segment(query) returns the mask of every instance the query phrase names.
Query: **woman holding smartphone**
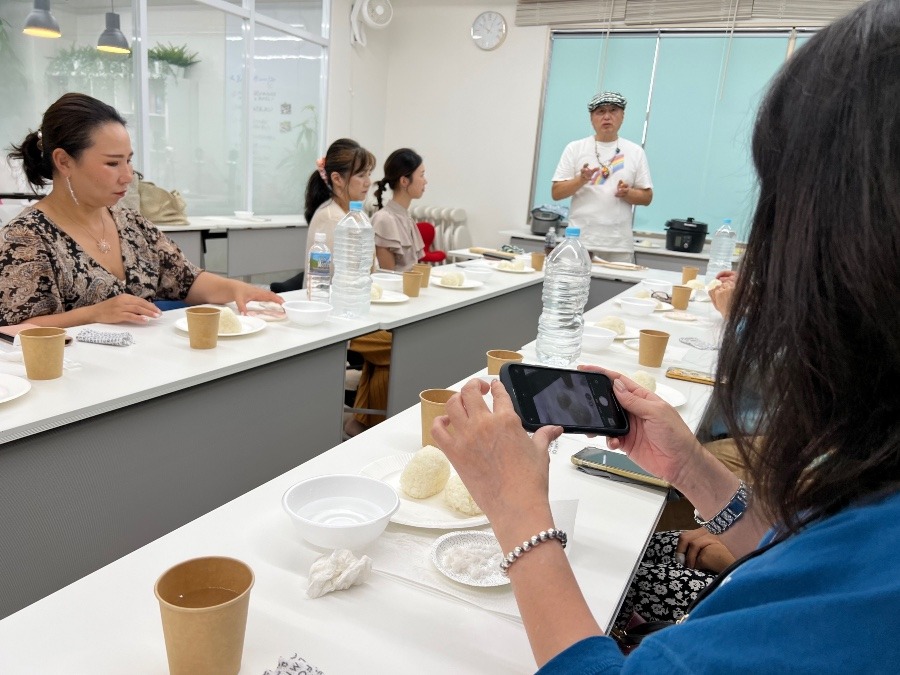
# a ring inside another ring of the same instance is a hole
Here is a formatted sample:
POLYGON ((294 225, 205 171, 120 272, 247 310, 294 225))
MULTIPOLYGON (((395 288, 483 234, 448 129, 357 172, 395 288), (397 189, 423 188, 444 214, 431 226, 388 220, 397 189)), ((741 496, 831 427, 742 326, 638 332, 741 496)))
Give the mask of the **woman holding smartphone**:
POLYGON ((672 673, 895 672, 900 652, 894 633, 900 578, 896 573, 896 545, 900 540, 900 331, 900 313, 891 299, 900 296, 900 115, 900 2, 872 0, 816 34, 786 62, 760 107, 751 149, 760 184, 752 230, 729 310, 713 393, 746 465, 752 490, 702 447, 672 407, 625 377, 613 372, 615 395, 631 417, 629 434, 608 441, 648 471, 669 481, 694 504, 705 527, 740 558, 695 604, 685 621, 648 636, 626 659, 593 618, 558 540, 548 502, 548 443, 559 434, 559 427, 544 427, 529 440, 502 386, 492 383, 493 414, 482 400, 488 384, 475 379, 447 404, 447 416, 437 419, 432 433, 491 522, 503 549, 512 552, 508 572, 540 673, 672 673), (755 388, 764 393, 754 427, 747 429, 742 391, 755 388), (541 531, 547 539, 536 546, 521 544, 541 531))

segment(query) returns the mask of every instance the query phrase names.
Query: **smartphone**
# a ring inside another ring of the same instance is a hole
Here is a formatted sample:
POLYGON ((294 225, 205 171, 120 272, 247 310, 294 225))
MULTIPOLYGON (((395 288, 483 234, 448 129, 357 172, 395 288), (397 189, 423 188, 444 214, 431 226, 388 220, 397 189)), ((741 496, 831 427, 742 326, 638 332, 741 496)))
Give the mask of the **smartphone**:
MULTIPOLYGON (((22 330, 29 328, 39 327, 34 324, 25 323, 13 326, 6 326, 0 327, 0 340, 1 340, 10 344, 14 344, 16 334, 22 330)), ((73 341, 71 336, 67 335, 65 337, 64 344, 69 345, 73 341)))
POLYGON ((515 410, 526 429, 534 431, 543 426, 552 425, 562 426, 566 432, 589 433, 607 436, 619 436, 627 434, 629 430, 628 416, 613 394, 611 380, 604 374, 586 371, 578 371, 517 363, 506 363, 501 368, 499 377, 510 396, 515 410))
POLYGON ((710 385, 715 385, 715 380, 711 373, 674 367, 669 367, 666 372, 666 377, 670 378, 710 385))
POLYGON ((620 478, 625 478, 631 481, 667 489, 671 487, 668 482, 647 472, 623 454, 605 449, 593 447, 587 447, 574 454, 571 458, 572 463, 587 470, 591 473, 595 472, 609 474, 613 477, 620 478))

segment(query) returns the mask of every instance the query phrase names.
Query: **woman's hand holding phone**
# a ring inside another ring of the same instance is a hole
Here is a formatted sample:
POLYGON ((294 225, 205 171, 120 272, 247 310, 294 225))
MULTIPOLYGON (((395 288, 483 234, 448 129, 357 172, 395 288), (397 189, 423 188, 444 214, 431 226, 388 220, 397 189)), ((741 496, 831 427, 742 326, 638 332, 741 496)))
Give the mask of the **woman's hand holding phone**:
POLYGON ((614 393, 621 406, 630 414, 630 429, 626 435, 606 440, 609 448, 622 450, 636 463, 654 475, 662 478, 680 488, 682 476, 693 460, 704 453, 703 448, 676 410, 656 395, 621 374, 595 366, 581 366, 580 369, 604 373, 613 380, 614 393))
MULTIPOLYGON (((475 500, 489 518, 502 545, 518 545, 517 537, 530 537, 534 532, 516 532, 513 525, 517 518, 529 527, 525 514, 535 515, 536 510, 550 518, 547 498, 549 486, 549 456, 546 448, 563 432, 560 427, 542 427, 530 439, 514 409, 509 396, 500 381, 494 381, 489 388, 493 398, 493 413, 483 399, 489 387, 482 379, 473 379, 464 386, 461 392, 450 399, 446 406, 447 415, 436 419, 431 434, 453 465, 475 500), (506 543, 502 533, 515 532, 506 543), (544 499, 538 500, 537 495, 543 495, 544 499)), ((549 527, 552 523, 548 520, 539 529, 549 527)))

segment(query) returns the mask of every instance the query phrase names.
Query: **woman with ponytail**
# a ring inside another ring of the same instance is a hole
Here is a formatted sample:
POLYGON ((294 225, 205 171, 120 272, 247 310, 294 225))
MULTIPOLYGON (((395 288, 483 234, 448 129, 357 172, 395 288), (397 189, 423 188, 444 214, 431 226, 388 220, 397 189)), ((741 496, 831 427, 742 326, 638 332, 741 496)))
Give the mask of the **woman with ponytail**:
POLYGON ((424 241, 409 211, 412 200, 421 198, 427 184, 422 157, 411 149, 401 148, 391 153, 384 164, 384 178, 376 183, 375 196, 379 210, 371 217, 375 235, 376 255, 379 265, 383 269, 407 271, 424 255, 424 241), (387 186, 392 190, 392 199, 383 205, 382 196, 387 186))

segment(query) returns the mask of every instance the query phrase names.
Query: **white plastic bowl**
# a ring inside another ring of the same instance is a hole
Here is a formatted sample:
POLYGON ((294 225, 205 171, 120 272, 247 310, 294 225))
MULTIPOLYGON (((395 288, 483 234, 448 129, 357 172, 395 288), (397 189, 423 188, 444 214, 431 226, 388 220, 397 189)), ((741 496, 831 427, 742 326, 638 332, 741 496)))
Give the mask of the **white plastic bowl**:
POLYGON ((282 306, 286 313, 289 320, 303 326, 314 326, 322 323, 326 321, 332 310, 332 306, 328 303, 317 301, 299 300, 285 301, 282 306))
POLYGON ((372 280, 380 286, 384 290, 395 292, 403 292, 403 276, 399 274, 391 274, 381 272, 383 273, 373 273, 371 276, 372 280))
POLYGON ((338 474, 309 478, 294 485, 285 492, 282 499, 282 505, 301 537, 314 546, 331 549, 360 549, 379 537, 400 505, 400 499, 395 490, 385 482, 361 475, 338 474))
POLYGON ((485 282, 489 279, 494 276, 494 270, 490 267, 485 265, 483 266, 465 266, 463 269, 466 279, 474 281, 485 282))
POLYGON ((670 295, 672 292, 673 283, 667 281, 656 279, 645 279, 640 283, 652 292, 659 291, 670 295))
POLYGON ((582 345, 583 349, 589 352, 595 352, 604 350, 611 345, 617 336, 617 332, 597 326, 585 325, 583 330, 582 345))
POLYGON ((647 315, 655 311, 657 305, 657 301, 652 299, 637 298, 631 297, 626 297, 621 299, 620 304, 623 311, 627 314, 637 316, 647 315))

